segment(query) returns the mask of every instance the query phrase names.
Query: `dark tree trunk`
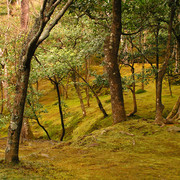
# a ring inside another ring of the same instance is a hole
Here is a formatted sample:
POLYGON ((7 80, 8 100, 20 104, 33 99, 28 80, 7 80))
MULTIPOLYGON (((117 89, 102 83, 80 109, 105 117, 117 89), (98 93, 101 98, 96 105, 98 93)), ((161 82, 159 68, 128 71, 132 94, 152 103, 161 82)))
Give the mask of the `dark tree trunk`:
POLYGON ((118 64, 118 53, 121 35, 122 30, 121 17, 121 0, 114 0, 113 3, 113 19, 110 36, 106 38, 105 47, 105 55, 106 67, 109 79, 111 97, 112 111, 113 119, 115 124, 126 120, 126 115, 124 106, 123 91, 122 86, 121 77, 118 64))
POLYGON ((48 132, 43 125, 42 126, 37 115, 36 116, 36 112, 34 108, 29 99, 27 99, 27 101, 31 108, 34 116, 34 118, 37 122, 40 127, 44 130, 49 140, 51 140, 51 139, 48 132))
POLYGON ((61 100, 59 88, 59 83, 58 82, 54 82, 55 84, 58 98, 59 111, 61 120, 62 130, 62 134, 60 140, 60 141, 64 141, 63 140, 65 133, 65 129, 63 115, 61 103, 61 100))

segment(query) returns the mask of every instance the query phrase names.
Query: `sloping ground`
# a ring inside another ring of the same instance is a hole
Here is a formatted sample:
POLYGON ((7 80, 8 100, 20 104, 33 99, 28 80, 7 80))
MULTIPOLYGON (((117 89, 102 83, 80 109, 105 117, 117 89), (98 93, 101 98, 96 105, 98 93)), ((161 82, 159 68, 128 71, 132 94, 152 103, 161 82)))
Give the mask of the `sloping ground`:
MULTIPOLYGON (((20 157, 21 163, 16 166, 4 164, 4 153, 6 142, 6 138, 0 138, 0 179, 24 180, 35 179, 75 179, 82 180, 90 179, 112 180, 110 179, 124 180, 128 179, 133 180, 155 179, 166 180, 180 180, 180 133, 173 130, 171 126, 160 127, 153 124, 153 120, 155 111, 154 104, 155 106, 154 83, 150 82, 145 86, 146 92, 137 95, 138 111, 135 117, 129 118, 127 122, 112 126, 112 120, 111 115, 103 120, 103 116, 98 108, 95 100, 91 97, 91 106, 87 108, 87 117, 83 118, 82 117, 79 101, 75 93, 70 89, 70 96, 68 100, 62 99, 67 108, 63 106, 63 110, 65 114, 65 123, 66 131, 65 142, 48 141, 44 140, 46 137, 45 133, 39 128, 34 120, 30 121, 32 130, 37 140, 27 141, 20 145, 20 157)), ((40 122, 45 126, 53 140, 59 140, 61 129, 57 102, 56 93, 53 89, 53 86, 45 81, 40 81, 40 88, 44 90, 44 95, 41 99, 41 103, 43 103, 47 109, 49 113, 43 113, 41 118, 39 118, 40 122)), ((168 87, 166 83, 163 90, 163 102, 165 105, 165 116, 171 110, 179 95, 178 86, 173 86, 173 98, 169 94, 168 87)), ((125 100, 126 112, 129 113, 132 109, 132 97, 129 91, 125 91, 125 100)), ((109 95, 104 95, 100 97, 106 110, 110 115, 111 111, 110 99, 109 95)), ((6 136, 7 126, 0 130, 1 137, 6 136)), ((139 83, 136 88, 140 88, 139 83)))
MULTIPOLYGON (((110 180, 113 179, 124 180, 128 179, 133 180, 149 179, 180 180, 180 140, 179 142, 180 133, 173 131, 173 127, 160 127, 151 123, 151 121, 130 120, 121 124, 97 130, 90 134, 77 139, 76 141, 69 141, 60 143, 52 141, 34 140, 36 141, 27 141, 20 146, 20 158, 21 162, 18 166, 8 165, 4 164, 1 160, 0 169, 0 179, 48 179, 79 179, 77 180, 94 179, 110 180)), ((4 147, 5 139, 0 139, 0 158, 3 158, 4 147)))

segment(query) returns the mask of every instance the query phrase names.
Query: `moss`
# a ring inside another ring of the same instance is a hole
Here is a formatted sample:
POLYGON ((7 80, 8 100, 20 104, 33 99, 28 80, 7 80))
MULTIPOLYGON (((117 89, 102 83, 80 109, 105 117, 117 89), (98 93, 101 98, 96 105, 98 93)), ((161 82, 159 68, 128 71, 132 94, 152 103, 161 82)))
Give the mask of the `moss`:
POLYGON ((145 90, 139 89, 134 93, 138 94, 145 93, 147 91, 145 90))
POLYGON ((113 121, 112 122, 112 118, 113 117, 109 116, 105 118, 98 119, 93 123, 87 131, 86 134, 88 134, 96 130, 107 127, 112 125, 113 121))

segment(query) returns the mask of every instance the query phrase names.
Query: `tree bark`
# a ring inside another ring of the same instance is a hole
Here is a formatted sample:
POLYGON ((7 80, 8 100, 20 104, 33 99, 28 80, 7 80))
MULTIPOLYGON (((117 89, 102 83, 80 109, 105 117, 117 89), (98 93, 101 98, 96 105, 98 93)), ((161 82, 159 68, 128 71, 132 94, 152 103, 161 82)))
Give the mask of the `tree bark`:
POLYGON ((168 62, 171 56, 171 48, 172 30, 172 25, 175 13, 176 7, 175 5, 174 7, 175 0, 172 0, 171 3, 172 3, 170 9, 171 7, 170 16, 168 31, 167 49, 165 60, 161 68, 157 71, 156 84, 156 108, 155 123, 160 124, 160 125, 164 123, 164 119, 162 115, 164 107, 164 105, 162 103, 162 83, 164 76, 165 73, 168 65, 168 62))
POLYGON ((103 114, 105 119, 108 115, 105 110, 98 96, 94 90, 86 80, 74 69, 72 67, 72 71, 74 71, 86 84, 90 89, 91 90, 93 94, 96 99, 97 103, 99 107, 99 108, 103 114))
POLYGON ((78 96, 80 102, 83 115, 84 118, 86 115, 86 111, 83 100, 82 96, 79 86, 78 82, 79 83, 79 81, 77 81, 77 78, 75 72, 73 72, 72 75, 72 80, 74 84, 75 89, 78 96))
POLYGON ((38 124, 45 132, 49 140, 51 140, 51 139, 48 132, 43 125, 42 126, 37 115, 36 116, 36 112, 34 108, 29 99, 27 99, 27 101, 31 108, 34 115, 34 117, 38 124))
POLYGON ((132 77, 133 79, 132 88, 130 87, 129 89, 131 90, 133 97, 133 111, 127 115, 128 117, 132 116, 137 112, 137 108, 136 95, 135 90, 136 92, 135 87, 135 80, 134 71, 134 67, 133 66, 135 65, 132 65, 131 67, 132 77))
POLYGON ((171 112, 169 114, 166 119, 166 123, 173 123, 175 121, 180 119, 180 95, 179 97, 171 112))
POLYGON ((3 100, 4 102, 3 89, 3 84, 1 80, 0 84, 1 88, 1 110, 0 114, 3 114, 4 104, 3 100))
MULTIPOLYGON (((89 59, 85 59, 85 79, 88 83, 89 81, 89 72, 90 60, 89 59)), ((90 107, 90 101, 89 88, 90 87, 86 86, 85 91, 86 92, 87 106, 90 107)))
MULTIPOLYGON (((6 162, 13 162, 17 163, 19 160, 18 154, 19 146, 19 141, 21 129, 22 125, 24 108, 27 91, 28 82, 29 78, 30 68, 30 62, 29 60, 23 68, 23 66, 22 62, 21 65, 22 66, 19 70, 18 73, 19 77, 17 79, 16 86, 16 90, 15 94, 14 105, 11 120, 10 125, 8 130, 8 134, 7 145, 5 153, 5 158, 6 162)), ((23 58, 22 55, 21 58, 23 58)), ((30 56, 29 59, 31 58, 30 56)))
POLYGON ((27 31, 28 27, 29 15, 29 0, 21 0, 21 29, 27 31))
POLYGON ((62 17, 72 2, 72 0, 68 0, 66 4, 63 7, 58 13, 56 17, 52 20, 52 22, 47 25, 48 21, 49 23, 50 18, 54 11, 57 6, 61 1, 59 0, 55 2, 52 0, 48 1, 44 0, 43 3, 40 13, 40 17, 36 18, 36 20, 23 46, 19 60, 19 68, 17 74, 16 88, 15 92, 14 105, 12 115, 8 132, 7 144, 5 152, 5 161, 9 163, 13 162, 14 163, 18 163, 19 161, 18 150, 19 152, 19 139, 22 126, 23 116, 26 96, 27 94, 28 80, 29 82, 30 68, 31 60, 38 46, 49 36, 50 32, 62 17))
POLYGON ((62 134, 60 140, 60 141, 64 141, 63 140, 65 133, 65 129, 63 115, 61 103, 61 100, 59 88, 59 83, 58 82, 54 82, 55 84, 58 97, 59 112, 60 114, 61 120, 62 130, 62 134))
POLYGON ((175 71, 176 73, 180 73, 180 37, 179 35, 179 40, 177 40, 177 48, 176 61, 175 71))
POLYGON ((126 120, 126 115, 124 106, 123 91, 122 86, 121 77, 118 64, 118 53, 121 35, 122 31, 121 16, 121 0, 114 0, 113 3, 113 19, 110 36, 106 38, 105 44, 104 49, 105 47, 105 57, 106 67, 109 79, 110 89, 111 98, 112 110, 113 120, 114 124, 121 122, 126 120))
POLYGON ((25 141, 23 140, 28 140, 33 138, 34 137, 30 127, 28 118, 24 118, 23 121, 23 123, 21 131, 20 139, 20 143, 23 143, 25 141))

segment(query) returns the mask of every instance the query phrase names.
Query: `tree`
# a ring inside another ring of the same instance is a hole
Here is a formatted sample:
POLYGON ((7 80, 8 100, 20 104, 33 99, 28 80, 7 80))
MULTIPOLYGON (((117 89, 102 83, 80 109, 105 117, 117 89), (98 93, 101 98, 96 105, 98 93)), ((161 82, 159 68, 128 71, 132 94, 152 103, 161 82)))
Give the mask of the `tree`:
POLYGON ((111 29, 110 36, 107 37, 105 43, 105 57, 106 67, 108 75, 110 88, 111 100, 112 108, 112 112, 114 123, 118 123, 126 120, 126 115, 124 106, 123 91, 122 86, 121 77, 118 64, 118 53, 121 35, 122 33, 121 14, 121 0, 114 0, 113 3, 113 19, 111 29))
POLYGON ((19 139, 22 125, 24 109, 25 101, 27 93, 28 82, 30 73, 30 67, 32 58, 35 52, 38 47, 49 35, 49 34, 53 28, 63 16, 71 4, 73 0, 70 0, 61 2, 61 0, 44 0, 41 8, 39 17, 36 18, 34 25, 31 30, 28 34, 27 38, 23 44, 22 50, 20 55, 19 58, 19 66, 17 74, 16 89, 14 101, 14 105, 10 123, 8 131, 8 137, 7 144, 5 152, 5 161, 9 163, 11 162, 18 163, 19 161, 18 150, 19 152, 19 139), (55 17, 51 19, 51 17, 59 4, 61 4, 63 8, 59 11, 55 17))
POLYGON ((28 27, 29 15, 29 0, 21 0, 21 29, 22 29, 26 31, 28 27))
POLYGON ((161 67, 162 68, 158 68, 158 70, 156 80, 156 111, 155 122, 158 124, 163 124, 164 120, 163 119, 162 113, 164 108, 164 105, 162 103, 162 83, 164 76, 165 73, 168 65, 168 62, 171 56, 171 49, 172 35, 173 21, 175 14, 176 7, 176 3, 175 0, 170 0, 169 2, 170 12, 169 19, 168 32, 167 49, 166 56, 164 62, 161 67))

